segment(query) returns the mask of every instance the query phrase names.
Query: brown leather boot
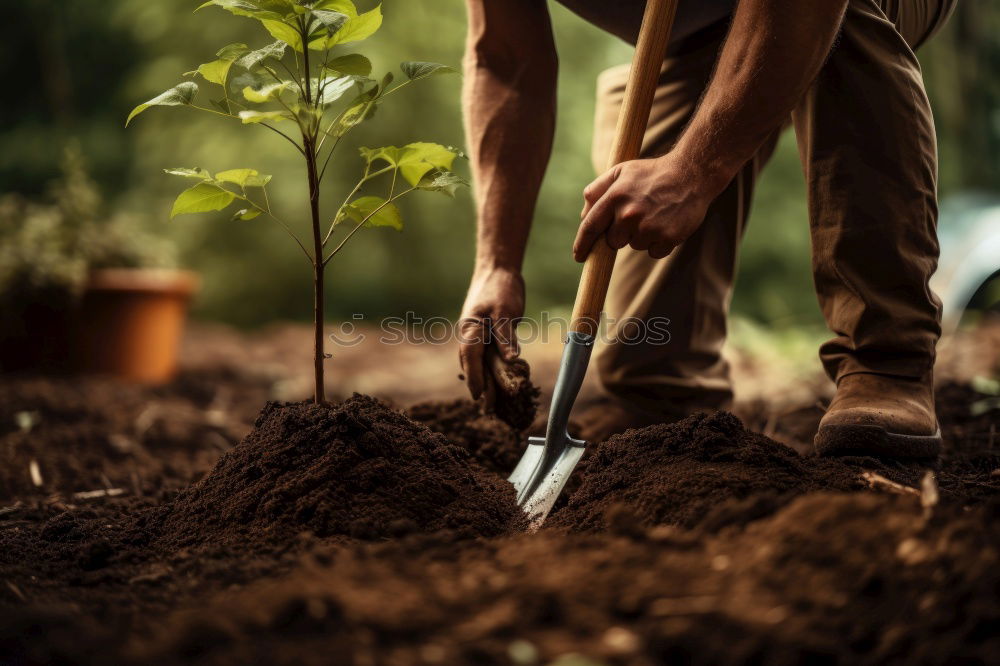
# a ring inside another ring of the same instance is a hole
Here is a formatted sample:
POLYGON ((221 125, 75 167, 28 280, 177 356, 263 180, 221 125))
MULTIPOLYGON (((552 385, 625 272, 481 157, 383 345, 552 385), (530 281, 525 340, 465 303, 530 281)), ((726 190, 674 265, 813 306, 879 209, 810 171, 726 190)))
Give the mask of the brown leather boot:
POLYGON ((940 453, 941 435, 935 412, 932 373, 919 380, 869 373, 858 373, 841 377, 836 394, 820 424, 814 443, 817 453, 824 456, 867 455, 879 457, 918 459, 936 458, 940 453))

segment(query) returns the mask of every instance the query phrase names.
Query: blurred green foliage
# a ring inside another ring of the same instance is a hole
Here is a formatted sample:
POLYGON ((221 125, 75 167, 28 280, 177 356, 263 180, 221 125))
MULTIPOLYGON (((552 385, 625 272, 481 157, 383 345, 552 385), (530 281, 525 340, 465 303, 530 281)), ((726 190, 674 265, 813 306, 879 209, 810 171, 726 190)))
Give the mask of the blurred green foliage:
MULTIPOLYGON (((197 305, 198 315, 248 326, 283 318, 308 319, 311 314, 309 272, 279 228, 261 221, 229 222, 224 215, 167 221, 176 185, 161 167, 202 167, 215 171, 252 164, 275 176, 272 202, 285 219, 308 222, 300 160, 266 130, 255 132, 184 109, 147 112, 125 133, 123 121, 132 107, 182 80, 176 75, 211 60, 220 46, 236 41, 262 47, 272 40, 250 20, 233 20, 219 9, 217 22, 192 15, 196 0, 34 0, 5 7, 2 68, 9 94, 0 108, 0 191, 40 195, 57 174, 61 151, 71 138, 79 139, 97 180, 116 210, 144 217, 143 225, 178 243, 181 263, 203 272, 204 288, 197 305)), ((425 316, 458 314, 473 261, 474 223, 471 195, 463 193, 457 202, 427 198, 403 205, 409 222, 403 234, 381 229, 365 235, 331 268, 328 307, 332 317, 395 315, 410 310, 425 316)), ((584 186, 593 176, 589 160, 595 79, 600 70, 628 60, 630 48, 551 3, 561 61, 559 121, 555 151, 539 206, 526 265, 530 313, 570 305, 580 270, 569 255, 584 186)), ((942 194, 972 187, 997 189, 1000 176, 1000 8, 988 3, 960 3, 956 17, 921 54, 938 120, 942 159, 942 194)), ((803 183, 793 137, 786 133, 762 179, 745 243, 733 306, 735 313, 772 326, 821 323, 811 286, 808 228, 803 183)), ((459 77, 442 77, 406 91, 404 101, 380 111, 380 118, 343 143, 338 164, 325 187, 331 202, 343 198, 360 166, 359 146, 398 145, 420 140, 463 146, 459 77)), ((385 1, 385 27, 367 43, 377 73, 396 69, 403 59, 459 64, 463 53, 465 13, 459 0, 385 1)))

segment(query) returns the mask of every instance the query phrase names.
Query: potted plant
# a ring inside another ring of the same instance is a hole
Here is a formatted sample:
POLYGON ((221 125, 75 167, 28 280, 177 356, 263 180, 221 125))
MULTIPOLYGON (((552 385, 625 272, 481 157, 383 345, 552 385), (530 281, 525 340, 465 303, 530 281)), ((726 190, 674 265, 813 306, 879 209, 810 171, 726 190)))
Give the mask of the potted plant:
POLYGON ((459 151, 432 143, 413 143, 399 148, 392 146, 361 150, 363 173, 337 209, 324 216, 321 206, 321 185, 342 138, 370 118, 386 99, 417 80, 455 71, 452 67, 426 62, 405 62, 400 66, 406 79, 395 85, 393 73, 373 79, 371 60, 359 53, 339 53, 342 46, 366 40, 382 26, 381 6, 361 13, 350 0, 208 0, 198 10, 216 6, 236 15, 256 20, 272 40, 258 49, 241 43, 224 46, 213 59, 186 75, 212 85, 216 96, 198 104, 199 82, 187 80, 133 109, 125 125, 152 106, 182 106, 273 133, 302 156, 306 176, 303 189, 309 213, 306 237, 272 210, 267 188, 273 178, 253 168, 229 168, 214 173, 204 168, 172 168, 167 173, 194 181, 175 201, 171 215, 222 211, 232 207, 232 220, 271 219, 294 240, 310 267, 313 289, 315 403, 324 403, 324 276, 327 265, 362 227, 389 227, 401 231, 403 223, 397 201, 417 191, 434 191, 451 195, 466 182, 450 170, 459 151))
POLYGON ((0 370, 8 372, 77 372, 105 374, 128 380, 156 383, 169 380, 175 372, 177 351, 189 300, 198 282, 190 272, 172 270, 172 248, 164 241, 142 232, 133 217, 107 214, 95 184, 89 178, 78 146, 66 149, 62 178, 53 185, 49 203, 30 202, 16 195, 6 195, 0 202, 0 304, 5 314, 0 329, 0 370))

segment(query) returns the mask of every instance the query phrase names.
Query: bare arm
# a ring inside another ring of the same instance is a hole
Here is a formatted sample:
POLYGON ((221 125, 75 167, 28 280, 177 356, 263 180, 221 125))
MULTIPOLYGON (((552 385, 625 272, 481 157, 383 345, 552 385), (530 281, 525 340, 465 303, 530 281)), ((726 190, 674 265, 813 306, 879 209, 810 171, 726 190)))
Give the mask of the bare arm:
POLYGON ((546 0, 467 0, 469 18, 463 98, 468 144, 476 190, 478 231, 475 269, 463 311, 461 359, 472 395, 477 398, 483 388, 483 342, 481 321, 487 318, 495 323, 498 346, 507 359, 517 355, 517 344, 513 337, 514 321, 523 315, 524 291, 521 269, 537 197, 552 148, 556 110, 557 59, 546 0))
POLYGON ((585 192, 586 206, 574 249, 576 260, 583 261, 597 238, 606 231, 608 243, 617 249, 629 245, 657 257, 665 257, 700 226, 709 204, 721 193, 769 135, 782 125, 819 72, 839 30, 848 0, 740 0, 713 78, 696 113, 675 147, 661 158, 632 161, 611 169, 592 183, 585 192))

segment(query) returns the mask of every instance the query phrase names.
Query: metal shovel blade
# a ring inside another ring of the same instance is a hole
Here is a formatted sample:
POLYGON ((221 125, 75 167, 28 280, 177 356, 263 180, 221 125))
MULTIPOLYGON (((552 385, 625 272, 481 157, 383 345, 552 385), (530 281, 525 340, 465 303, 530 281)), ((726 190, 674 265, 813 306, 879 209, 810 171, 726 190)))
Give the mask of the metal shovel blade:
POLYGON ((523 500, 519 500, 519 504, 530 519, 532 528, 537 529, 552 509, 584 451, 585 442, 573 439, 567 435, 560 454, 555 456, 553 464, 541 466, 546 444, 545 438, 537 437, 529 437, 529 445, 509 479, 514 486, 520 499, 523 492, 537 475, 540 481, 531 494, 525 494, 523 500))
POLYGON ((568 436, 567 427, 570 413, 585 376, 594 340, 593 336, 570 331, 566 344, 553 396, 545 438, 533 437, 529 439, 528 447, 509 479, 517 492, 518 504, 530 518, 531 529, 537 529, 548 515, 566 484, 573 470, 583 455, 586 443, 568 436))

